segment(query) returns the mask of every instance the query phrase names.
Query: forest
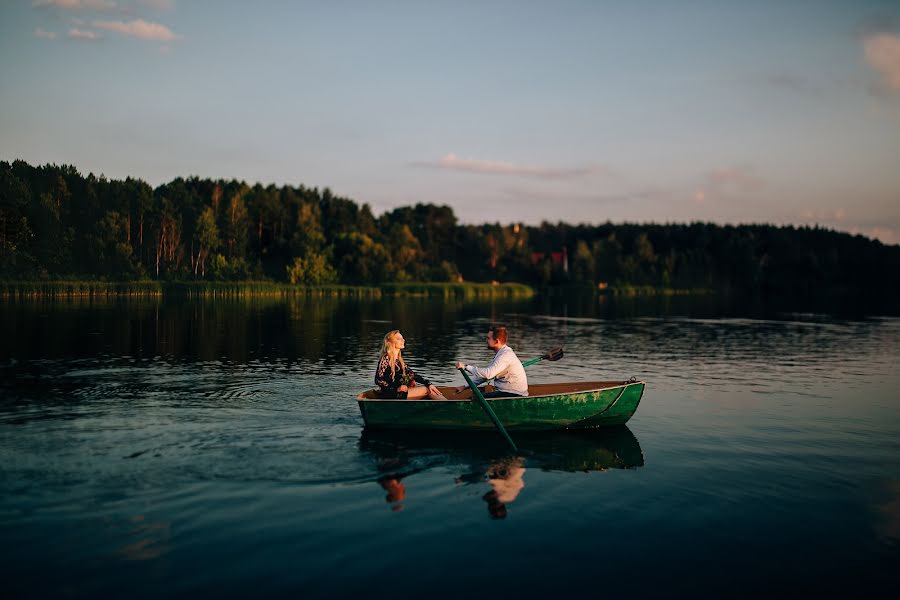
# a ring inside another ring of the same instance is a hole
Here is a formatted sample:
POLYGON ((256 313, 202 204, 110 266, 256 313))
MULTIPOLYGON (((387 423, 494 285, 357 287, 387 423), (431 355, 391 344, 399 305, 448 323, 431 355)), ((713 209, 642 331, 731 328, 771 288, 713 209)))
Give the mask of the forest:
POLYGON ((817 227, 755 225, 602 223, 596 225, 541 222, 540 226, 514 223, 460 224, 451 207, 424 203, 396 208, 376 217, 368 206, 318 188, 249 184, 244 182, 181 177, 154 188, 136 177, 119 180, 80 174, 72 165, 32 166, 22 161, 0 162, 0 279, 11 281, 93 280, 100 281, 268 281, 313 286, 334 283, 375 286, 389 282, 519 282, 535 286, 580 285, 601 289, 628 286, 755 293, 883 292, 896 289, 896 275, 900 270, 900 246, 887 246, 876 240, 817 227))

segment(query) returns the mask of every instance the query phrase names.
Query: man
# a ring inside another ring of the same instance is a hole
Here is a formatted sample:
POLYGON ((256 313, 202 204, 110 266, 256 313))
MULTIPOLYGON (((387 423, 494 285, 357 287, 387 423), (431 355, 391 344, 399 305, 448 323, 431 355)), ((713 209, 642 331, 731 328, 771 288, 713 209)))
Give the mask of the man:
MULTIPOLYGON (((485 398, 496 398, 528 395, 527 378, 522 364, 513 350, 506 343, 508 339, 508 332, 506 328, 501 326, 491 326, 486 335, 487 346, 495 353, 493 360, 485 367, 477 367, 457 362, 456 369, 464 368, 472 377, 474 383, 478 385, 490 379, 494 379, 495 391, 484 395, 485 398)), ((460 393, 468 387, 464 385, 456 388, 456 394, 460 393)))

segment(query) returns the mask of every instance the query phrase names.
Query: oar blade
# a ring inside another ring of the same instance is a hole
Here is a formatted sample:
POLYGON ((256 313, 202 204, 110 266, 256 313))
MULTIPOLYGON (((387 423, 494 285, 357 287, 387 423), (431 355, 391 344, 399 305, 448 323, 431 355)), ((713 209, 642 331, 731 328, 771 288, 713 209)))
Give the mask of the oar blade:
POLYGON ((564 351, 562 347, 557 347, 552 349, 543 357, 550 361, 556 361, 560 359, 564 356, 564 351))

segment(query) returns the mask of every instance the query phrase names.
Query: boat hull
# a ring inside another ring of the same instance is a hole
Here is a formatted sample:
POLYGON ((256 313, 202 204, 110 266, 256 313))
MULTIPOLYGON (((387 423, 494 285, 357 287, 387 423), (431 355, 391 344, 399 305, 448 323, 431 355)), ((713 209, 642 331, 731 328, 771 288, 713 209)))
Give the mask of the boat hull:
MULTIPOLYGON (((525 397, 500 398, 488 400, 492 408, 506 429, 512 431, 531 431, 592 428, 625 424, 636 411, 644 391, 644 381, 632 382, 600 382, 596 384, 580 384, 583 389, 569 390, 557 388, 578 388, 579 384, 532 386, 532 395, 525 397)), ((466 397, 455 398, 451 396, 453 388, 441 388, 448 400, 390 400, 374 398, 371 393, 356 396, 367 428, 387 429, 493 430, 494 425, 479 404, 466 397)))

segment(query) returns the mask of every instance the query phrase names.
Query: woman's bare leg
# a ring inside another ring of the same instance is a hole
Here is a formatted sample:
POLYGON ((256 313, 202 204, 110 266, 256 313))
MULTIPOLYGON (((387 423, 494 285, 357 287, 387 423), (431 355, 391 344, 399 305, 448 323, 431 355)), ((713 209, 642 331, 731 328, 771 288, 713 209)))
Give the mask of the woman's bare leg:
POLYGON ((407 399, 413 400, 416 399, 423 399, 429 396, 427 386, 416 386, 408 389, 407 395, 407 399))
POLYGON ((435 395, 430 393, 427 386, 423 385, 409 388, 407 395, 407 399, 415 400, 416 399, 446 399, 444 395, 439 392, 435 395))

